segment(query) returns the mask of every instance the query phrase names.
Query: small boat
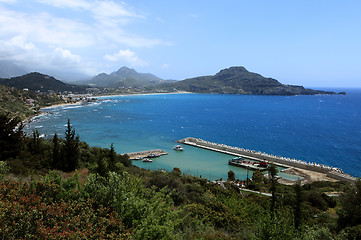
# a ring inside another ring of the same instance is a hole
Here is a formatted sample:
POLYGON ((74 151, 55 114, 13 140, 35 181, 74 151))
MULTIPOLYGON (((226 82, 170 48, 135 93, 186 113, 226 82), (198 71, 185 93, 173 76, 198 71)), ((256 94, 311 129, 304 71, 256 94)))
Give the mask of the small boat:
POLYGON ((151 153, 151 154, 148 155, 147 158, 155 158, 161 156, 156 154, 151 153))
POLYGON ((152 162, 152 160, 150 159, 146 158, 141 161, 145 162, 152 162))
POLYGON ((142 160, 144 158, 142 156, 138 156, 132 159, 133 160, 142 160))
POLYGON ((250 170, 257 171, 255 170, 266 171, 268 168, 268 162, 264 161, 266 160, 260 161, 254 161, 242 158, 243 157, 237 157, 228 161, 229 165, 237 166, 238 167, 242 167, 250 170))
POLYGON ((183 147, 180 145, 176 145, 176 147, 175 145, 173 149, 177 151, 183 151, 183 147))

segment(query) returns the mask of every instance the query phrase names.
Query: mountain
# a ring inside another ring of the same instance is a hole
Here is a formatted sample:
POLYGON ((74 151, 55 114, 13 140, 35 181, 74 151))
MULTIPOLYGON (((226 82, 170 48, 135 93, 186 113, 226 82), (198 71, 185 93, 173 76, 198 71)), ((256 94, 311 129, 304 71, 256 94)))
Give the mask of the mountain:
POLYGON ((19 77, 15 77, 6 79, 0 79, 0 84, 21 89, 27 88, 28 90, 35 91, 45 92, 49 91, 60 92, 68 91, 81 93, 86 92, 86 86, 82 86, 67 84, 58 80, 53 77, 39 73, 34 72, 19 77))
POLYGON ((27 71, 19 66, 11 62, 2 60, 1 62, 0 60, 0 78, 7 78, 19 76, 23 75, 27 73, 27 71))
POLYGON ((105 73, 100 73, 90 81, 86 82, 89 84, 101 87, 112 87, 116 88, 121 87, 140 87, 153 86, 160 83, 166 82, 166 81, 152 74, 148 73, 139 73, 133 69, 125 67, 121 67, 118 71, 114 72, 109 75, 105 73))
POLYGON ((304 95, 327 94, 334 94, 333 92, 329 92, 307 89, 301 86, 285 85, 272 78, 266 78, 256 73, 249 72, 243 67, 232 67, 222 70, 214 76, 205 76, 192 78, 172 83, 161 84, 156 87, 159 89, 170 90, 174 89, 198 93, 207 93, 230 94, 239 94, 262 95, 304 95))

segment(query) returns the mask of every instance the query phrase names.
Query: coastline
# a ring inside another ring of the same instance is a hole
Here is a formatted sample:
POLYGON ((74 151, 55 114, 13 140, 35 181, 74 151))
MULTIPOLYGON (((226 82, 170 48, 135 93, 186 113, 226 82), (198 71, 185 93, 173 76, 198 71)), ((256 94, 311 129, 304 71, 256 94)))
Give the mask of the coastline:
POLYGON ((193 94, 192 92, 180 91, 179 92, 175 92, 159 93, 138 93, 122 94, 113 94, 107 95, 93 96, 93 98, 97 98, 112 97, 116 97, 121 96, 119 97, 126 96, 135 96, 152 95, 160 95, 177 94, 193 94))
MULTIPOLYGON (((53 104, 49 106, 43 107, 40 108, 40 112, 37 113, 37 114, 30 116, 22 121, 23 124, 29 123, 31 122, 36 118, 40 116, 48 114, 47 112, 42 112, 42 110, 59 107, 72 106, 82 105, 83 102, 81 101, 76 101, 78 102, 64 103, 66 102, 62 103, 53 104)), ((161 93, 140 93, 120 94, 114 94, 106 95, 92 96, 92 98, 94 98, 98 100, 100 100, 99 98, 113 97, 132 96, 154 95, 159 95, 178 94, 192 94, 191 92, 181 91, 177 92, 161 93)))

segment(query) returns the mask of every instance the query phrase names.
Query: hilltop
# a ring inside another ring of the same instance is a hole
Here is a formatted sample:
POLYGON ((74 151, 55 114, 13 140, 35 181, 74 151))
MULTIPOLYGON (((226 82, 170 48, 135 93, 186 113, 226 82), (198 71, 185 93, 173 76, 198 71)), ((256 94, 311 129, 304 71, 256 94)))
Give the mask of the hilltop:
POLYGON ((32 91, 45 92, 51 91, 54 92, 77 92, 79 93, 86 92, 86 86, 81 86, 69 84, 65 83, 50 76, 35 72, 27 74, 22 76, 4 79, 0 79, 0 84, 2 84, 10 87, 14 87, 18 89, 27 89, 32 91))
POLYGON ((307 89, 301 86, 287 85, 281 83, 275 79, 271 78, 266 78, 256 73, 250 72, 243 67, 231 67, 223 70, 212 76, 204 76, 192 78, 172 83, 167 83, 158 85, 157 88, 170 90, 174 89, 191 92, 200 93, 236 94, 265 95, 304 95, 327 94, 334 94, 336 93, 307 89))
POLYGON ((88 84, 93 85, 99 87, 109 87, 113 88, 126 87, 144 87, 158 85, 156 84, 167 82, 167 81, 160 78, 152 74, 148 73, 139 73, 133 69, 128 68, 124 66, 118 70, 110 74, 102 73, 99 74, 89 81, 87 81, 88 84))

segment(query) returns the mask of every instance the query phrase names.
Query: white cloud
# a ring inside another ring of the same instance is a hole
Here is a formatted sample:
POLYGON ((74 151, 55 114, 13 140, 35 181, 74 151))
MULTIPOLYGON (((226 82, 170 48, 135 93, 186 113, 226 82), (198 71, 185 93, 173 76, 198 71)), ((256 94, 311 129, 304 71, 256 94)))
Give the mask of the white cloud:
POLYGON ((148 64, 139 58, 135 52, 128 50, 132 48, 152 47, 169 44, 159 39, 145 37, 139 34, 135 34, 127 27, 130 22, 135 23, 144 21, 145 17, 138 13, 125 3, 119 1, 83 0, 30 0, 19 10, 11 10, 1 3, 16 3, 16 0, 0 0, 0 55, 0 59, 6 59, 15 61, 32 69, 39 67, 62 70, 66 71, 70 68, 76 68, 80 71, 90 73, 102 68, 108 63, 98 61, 102 58, 112 62, 122 62, 127 65, 136 66, 144 66, 148 64), (118 49, 124 49, 112 54, 105 54, 118 49))
POLYGON ((54 51, 57 55, 58 56, 63 59, 68 61, 69 60, 71 61, 69 62, 80 63, 80 56, 76 55, 72 53, 70 52, 72 51, 65 49, 60 48, 62 47, 57 47, 54 51))
POLYGON ((169 66, 169 64, 164 63, 164 65, 163 63, 161 67, 164 68, 168 68, 169 66))
POLYGON ((80 9, 90 9, 92 5, 92 4, 85 0, 38 0, 38 2, 43 3, 54 6, 55 7, 65 8, 80 9))
POLYGON ((128 49, 123 50, 121 49, 116 53, 112 55, 108 55, 108 54, 104 56, 104 59, 113 62, 121 62, 131 66, 143 66, 147 65, 147 63, 141 59, 138 58, 135 52, 132 51, 128 49))
POLYGON ((16 0, 0 0, 0 3, 15 3, 18 1, 16 0))

